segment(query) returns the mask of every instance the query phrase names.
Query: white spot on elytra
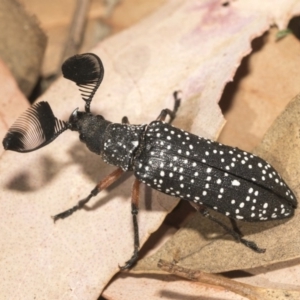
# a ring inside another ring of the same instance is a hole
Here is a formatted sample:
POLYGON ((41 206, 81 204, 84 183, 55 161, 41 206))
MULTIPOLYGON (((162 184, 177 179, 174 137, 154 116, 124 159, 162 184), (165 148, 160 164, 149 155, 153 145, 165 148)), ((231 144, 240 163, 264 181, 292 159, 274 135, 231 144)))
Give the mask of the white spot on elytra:
POLYGON ((240 186, 240 182, 238 180, 234 180, 230 183, 234 186, 240 186))
POLYGON ((135 146, 133 147, 137 147, 139 143, 138 141, 132 141, 132 144, 135 146))

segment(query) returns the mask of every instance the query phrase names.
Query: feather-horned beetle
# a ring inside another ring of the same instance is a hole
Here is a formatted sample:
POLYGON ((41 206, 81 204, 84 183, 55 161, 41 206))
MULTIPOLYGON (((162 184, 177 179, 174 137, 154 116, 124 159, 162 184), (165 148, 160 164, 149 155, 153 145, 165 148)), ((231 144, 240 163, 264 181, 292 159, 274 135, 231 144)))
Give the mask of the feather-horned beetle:
POLYGON ((212 141, 189 133, 170 125, 174 118, 180 103, 176 92, 174 93, 175 103, 173 110, 163 109, 157 119, 149 124, 139 125, 131 125, 126 117, 122 118, 122 123, 118 124, 105 120, 101 115, 94 115, 90 113, 90 103, 103 78, 104 70, 101 60, 95 55, 90 53, 80 55, 76 55, 66 60, 62 67, 63 76, 77 84, 85 102, 85 111, 81 112, 75 109, 67 122, 55 118, 48 102, 41 102, 37 103, 27 110, 12 126, 3 141, 4 149, 20 152, 28 152, 36 150, 50 143, 64 131, 68 129, 79 132, 79 139, 93 152, 101 156, 104 161, 119 168, 99 182, 86 198, 80 201, 73 207, 53 217, 56 220, 65 218, 84 206, 90 199, 115 181, 126 171, 133 171, 136 178, 133 186, 132 199, 132 211, 134 230, 134 253, 121 269, 128 269, 138 260, 139 240, 137 219, 138 207, 138 194, 140 181, 163 193, 189 201, 194 206, 204 215, 219 224, 238 241, 257 252, 265 252, 253 242, 243 239, 237 228, 231 229, 214 217, 210 216, 207 207, 227 216, 232 220, 242 220, 250 222, 255 222, 287 218, 293 216, 297 203, 295 196, 275 169, 265 161, 253 154, 212 141), (170 118, 169 122, 164 122, 167 116, 170 118))

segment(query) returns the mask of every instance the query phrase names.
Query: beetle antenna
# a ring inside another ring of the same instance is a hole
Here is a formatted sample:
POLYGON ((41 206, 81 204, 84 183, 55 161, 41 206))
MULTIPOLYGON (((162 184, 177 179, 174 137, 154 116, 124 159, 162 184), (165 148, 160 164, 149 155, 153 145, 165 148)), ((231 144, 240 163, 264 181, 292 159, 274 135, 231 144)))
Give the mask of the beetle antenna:
POLYGON ((68 123, 58 119, 54 115, 48 102, 38 102, 25 111, 16 121, 9 130, 3 141, 3 145, 5 149, 24 153, 25 152, 30 152, 38 149, 50 143, 65 130, 68 129, 68 123))
POLYGON ((82 99, 86 102, 85 107, 85 112, 90 112, 90 104, 92 100, 94 95, 102 81, 104 74, 104 68, 102 63, 99 57, 92 53, 86 53, 84 54, 76 55, 71 57, 64 62, 62 66, 62 72, 64 77, 76 83, 81 93, 82 99))

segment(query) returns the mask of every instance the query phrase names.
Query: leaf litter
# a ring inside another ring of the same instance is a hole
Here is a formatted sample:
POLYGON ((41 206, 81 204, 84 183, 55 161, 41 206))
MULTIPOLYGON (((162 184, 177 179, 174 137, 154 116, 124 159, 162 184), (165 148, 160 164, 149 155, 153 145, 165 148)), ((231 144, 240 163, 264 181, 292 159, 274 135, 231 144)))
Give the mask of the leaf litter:
MULTIPOLYGON (((99 179, 113 170, 83 148, 77 137, 69 133, 44 149, 21 157, 16 165, 16 153, 6 153, 1 158, 0 172, 7 176, 0 178, 0 184, 3 191, 1 199, 1 240, 5 241, 1 254, 2 294, 8 297, 22 295, 23 299, 41 298, 56 299, 63 295, 65 299, 92 299, 97 297, 113 275, 118 271, 118 263, 122 264, 132 254, 132 234, 129 198, 131 182, 128 178, 113 189, 102 193, 88 208, 63 221, 53 225, 50 216, 67 208, 86 195, 99 179), (29 190, 25 192, 9 188, 9 183, 14 180, 16 184, 23 184, 17 180, 21 173, 28 179, 29 190), (50 166, 44 162, 53 161, 50 166)), ((218 1, 171 1, 150 18, 98 45, 94 50, 103 60, 106 71, 104 81, 93 102, 93 108, 114 122, 119 122, 126 111, 132 123, 148 122, 156 118, 162 108, 172 106, 171 90, 178 89, 182 90, 183 101, 176 126, 211 138, 216 137, 224 123, 217 102, 225 85, 232 77, 242 57, 251 51, 250 40, 269 28, 269 21, 252 11, 244 11, 239 16, 239 10, 229 7, 229 11, 225 12, 218 1), (223 24, 218 24, 218 18, 213 18, 209 28, 200 28, 202 17, 208 13, 223 14, 223 24), (220 37, 225 20, 235 20, 241 23, 229 23, 227 32, 220 37)), ((146 211, 143 203, 139 214, 141 242, 144 242, 151 233, 156 230, 166 214, 177 202, 153 191, 151 208, 146 211)), ((50 103, 58 117, 67 119, 71 107, 76 107, 81 100, 75 86, 60 78, 42 98, 50 103)))

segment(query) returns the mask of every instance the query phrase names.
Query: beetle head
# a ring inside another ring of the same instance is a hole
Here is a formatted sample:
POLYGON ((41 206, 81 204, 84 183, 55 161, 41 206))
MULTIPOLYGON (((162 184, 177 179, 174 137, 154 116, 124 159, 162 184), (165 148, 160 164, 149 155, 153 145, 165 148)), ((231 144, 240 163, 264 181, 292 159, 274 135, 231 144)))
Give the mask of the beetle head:
POLYGON ((80 132, 80 139, 85 143, 88 136, 88 128, 95 120, 103 120, 102 116, 93 116, 90 112, 90 104, 94 95, 103 79, 104 71, 103 65, 99 57, 91 53, 76 55, 66 60, 62 66, 62 70, 64 77, 75 82, 79 87, 82 97, 85 102, 85 112, 79 112, 77 109, 72 113, 68 122, 57 119, 54 115, 48 102, 38 102, 31 107, 22 115, 16 121, 9 130, 3 141, 4 150, 11 150, 19 152, 30 152, 38 149, 50 143, 64 131, 68 129, 80 132))
POLYGON ((100 115, 92 115, 91 113, 83 112, 78 111, 78 108, 73 111, 69 119, 68 126, 70 130, 79 132, 79 137, 81 142, 85 143, 89 150, 97 154, 101 154, 102 150, 104 132, 106 128, 111 122, 107 121, 100 115))

